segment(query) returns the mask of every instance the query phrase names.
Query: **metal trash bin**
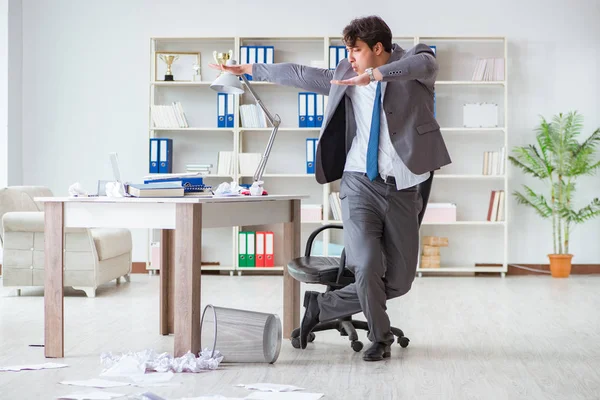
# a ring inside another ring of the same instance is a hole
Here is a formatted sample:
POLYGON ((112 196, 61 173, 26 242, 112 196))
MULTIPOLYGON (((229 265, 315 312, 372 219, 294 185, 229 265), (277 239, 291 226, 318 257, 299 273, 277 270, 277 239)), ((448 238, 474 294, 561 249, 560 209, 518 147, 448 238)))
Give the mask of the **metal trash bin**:
POLYGON ((202 348, 211 351, 213 356, 217 350, 223 357, 222 363, 274 363, 279 356, 282 340, 282 325, 280 319, 277 315, 243 310, 226 308, 207 305, 203 311, 201 322, 201 338, 202 348))

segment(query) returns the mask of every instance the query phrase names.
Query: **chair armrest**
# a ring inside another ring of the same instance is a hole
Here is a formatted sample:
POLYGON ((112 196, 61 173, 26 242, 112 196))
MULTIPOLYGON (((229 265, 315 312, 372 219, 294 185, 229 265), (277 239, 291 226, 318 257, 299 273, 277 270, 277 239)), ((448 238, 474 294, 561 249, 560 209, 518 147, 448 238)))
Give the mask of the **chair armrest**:
POLYGON ((44 212, 15 212, 17 211, 4 214, 2 221, 3 228, 5 232, 44 232, 44 212))
MULTIPOLYGON (((34 211, 25 212, 21 211, 7 212, 2 218, 2 224, 4 232, 39 232, 43 233, 45 224, 43 211, 36 212, 34 211)), ((86 232, 87 228, 65 228, 64 233, 77 233, 86 232)))
POLYGON ((307 240, 307 242, 305 252, 305 257, 310 257, 313 244, 313 243, 317 235, 323 231, 329 229, 343 229, 343 225, 333 224, 329 224, 318 228, 312 232, 307 240))

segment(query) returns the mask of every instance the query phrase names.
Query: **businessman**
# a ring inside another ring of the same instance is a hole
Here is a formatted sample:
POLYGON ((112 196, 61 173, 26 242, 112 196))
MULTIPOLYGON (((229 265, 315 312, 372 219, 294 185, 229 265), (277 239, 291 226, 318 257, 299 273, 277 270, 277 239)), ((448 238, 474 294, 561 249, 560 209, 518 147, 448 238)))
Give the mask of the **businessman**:
POLYGON ((322 184, 341 179, 340 188, 347 266, 355 274, 355 282, 342 289, 326 293, 306 291, 304 300, 305 312, 300 329, 301 348, 306 348, 308 334, 318 323, 363 312, 366 317, 372 346, 364 352, 363 360, 376 361, 389 357, 394 340, 385 300, 402 296, 410 290, 418 261, 420 216, 427 200, 418 187, 424 185, 430 186, 433 171, 452 162, 433 114, 434 83, 439 69, 435 56, 429 45, 419 44, 407 51, 392 42, 392 31, 380 17, 371 16, 353 20, 343 31, 343 39, 348 51, 348 58, 341 61, 334 71, 288 63, 229 66, 211 66, 239 75, 244 73, 252 74, 255 81, 268 81, 330 96, 316 152, 316 180, 322 184))

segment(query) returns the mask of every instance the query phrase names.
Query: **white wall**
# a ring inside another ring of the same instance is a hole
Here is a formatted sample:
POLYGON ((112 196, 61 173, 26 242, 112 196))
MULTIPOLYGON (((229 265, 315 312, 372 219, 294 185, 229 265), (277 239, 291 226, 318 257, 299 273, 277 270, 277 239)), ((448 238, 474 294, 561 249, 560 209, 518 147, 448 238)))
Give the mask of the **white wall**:
POLYGON ((2 0, 0 4, 0 143, 0 187, 8 185, 18 185, 22 183, 22 158, 23 154, 22 141, 22 58, 22 0, 2 0))
MULTIPOLYGON (((25 184, 48 185, 57 195, 66 195, 69 184, 78 181, 94 192, 97 179, 111 177, 107 156, 111 150, 120 153, 123 175, 131 180, 140 179, 147 171, 147 127, 149 88, 149 37, 154 36, 266 36, 339 35, 346 23, 355 16, 377 13, 387 21, 395 35, 501 35, 509 37, 510 89, 510 146, 531 142, 538 116, 576 109, 586 116, 586 132, 600 126, 598 80, 600 53, 598 46, 600 12, 596 1, 516 0, 486 2, 472 0, 415 2, 348 0, 344 2, 304 1, 300 7, 274 0, 208 2, 120 0, 87 1, 75 0, 23 0, 23 180, 25 184)), ((512 199, 509 204, 511 217, 509 262, 545 262, 547 253, 551 252, 550 225, 542 221, 529 210, 515 205, 512 199)), ((572 247, 576 263, 600 263, 600 219, 581 227, 573 234, 572 247)), ((583 201, 600 194, 599 177, 582 180, 578 193, 583 201)), ((145 260, 143 236, 136 233, 135 260, 145 260)), ((512 189, 529 181, 510 167, 512 189)))

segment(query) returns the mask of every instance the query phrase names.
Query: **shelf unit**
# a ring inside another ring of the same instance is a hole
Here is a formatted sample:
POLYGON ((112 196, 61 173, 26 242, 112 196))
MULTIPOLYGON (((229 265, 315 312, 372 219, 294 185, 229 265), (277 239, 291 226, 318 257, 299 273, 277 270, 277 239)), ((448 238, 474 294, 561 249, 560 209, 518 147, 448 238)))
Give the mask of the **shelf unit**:
MULTIPOLYGON (((234 128, 216 128, 216 110, 217 94, 208 87, 219 73, 208 68, 208 63, 214 63, 212 51, 226 52, 233 49, 234 59, 239 60, 240 45, 270 45, 275 47, 275 63, 290 62, 323 67, 327 65, 330 45, 342 45, 342 38, 325 36, 309 37, 237 37, 155 37, 150 39, 150 76, 154 77, 156 51, 187 51, 200 53, 202 82, 176 81, 170 82, 149 80, 150 104, 168 104, 172 101, 180 101, 191 128, 154 128, 149 112, 149 137, 169 137, 174 139, 174 172, 184 172, 183 165, 192 162, 212 162, 216 171, 218 151, 233 151, 235 164, 241 152, 262 152, 272 129, 240 127, 239 104, 254 104, 248 93, 236 97, 234 107, 234 128)), ((436 85, 438 117, 446 143, 465 136, 468 141, 502 139, 502 145, 507 147, 507 97, 508 81, 476 82, 469 80, 477 56, 504 57, 506 78, 507 45, 504 37, 428 37, 407 36, 394 38, 394 42, 407 49, 421 42, 436 46, 440 72, 436 85), (456 115, 443 124, 444 115, 458 112, 439 107, 453 98, 439 92, 447 90, 451 92, 472 91, 484 102, 486 98, 480 92, 496 91, 504 94, 503 109, 504 118, 499 128, 462 128, 456 115), (487 43, 493 43, 502 48, 502 53, 487 54, 487 43), (484 54, 464 52, 463 44, 473 45, 484 54)), ((329 193, 339 188, 339 181, 320 186, 311 174, 305 173, 304 142, 306 138, 319 136, 320 128, 299 128, 297 114, 297 93, 303 90, 269 83, 250 81, 270 111, 281 116, 282 122, 264 175, 265 187, 270 193, 305 193, 310 196, 306 203, 323 205, 323 219, 315 222, 302 222, 302 252, 307 237, 316 226, 330 223, 341 224, 330 217, 329 193)), ((237 261, 237 235, 243 229, 275 231, 275 265, 284 265, 287 261, 277 256, 282 231, 275 226, 225 228, 218 232, 210 232, 203 236, 203 254, 213 258, 204 261, 220 261, 222 266, 202 266, 203 270, 227 271, 231 274, 247 271, 260 272, 261 268, 239 268, 237 261)), ((486 231, 502 228, 504 243, 503 258, 490 261, 503 267, 464 267, 464 263, 436 269, 418 269, 418 274, 441 272, 506 272, 507 244, 507 221, 491 222, 475 219, 472 215, 458 222, 443 224, 424 223, 422 230, 430 229, 434 233, 439 228, 462 230, 482 228, 486 231)), ((507 176, 481 176, 480 163, 466 171, 453 171, 451 166, 436 172, 431 198, 441 197, 438 192, 439 184, 466 185, 476 189, 478 185, 501 185, 507 194, 507 176)), ((236 173, 231 176, 207 175, 204 181, 214 186, 232 180, 241 183, 251 183, 252 176, 236 173)), ((339 232, 324 231, 321 239, 323 255, 329 255, 330 245, 343 244, 339 232)), ((150 241, 159 241, 157 232, 149 231, 147 269, 152 269, 150 261, 150 241)), ((461 163, 461 156, 451 153, 454 163, 461 163)), ((282 266, 264 270, 282 271, 282 266)), ((191 80, 191 65, 189 77, 174 77, 191 80)), ((440 201, 454 200, 446 198, 440 201)))

